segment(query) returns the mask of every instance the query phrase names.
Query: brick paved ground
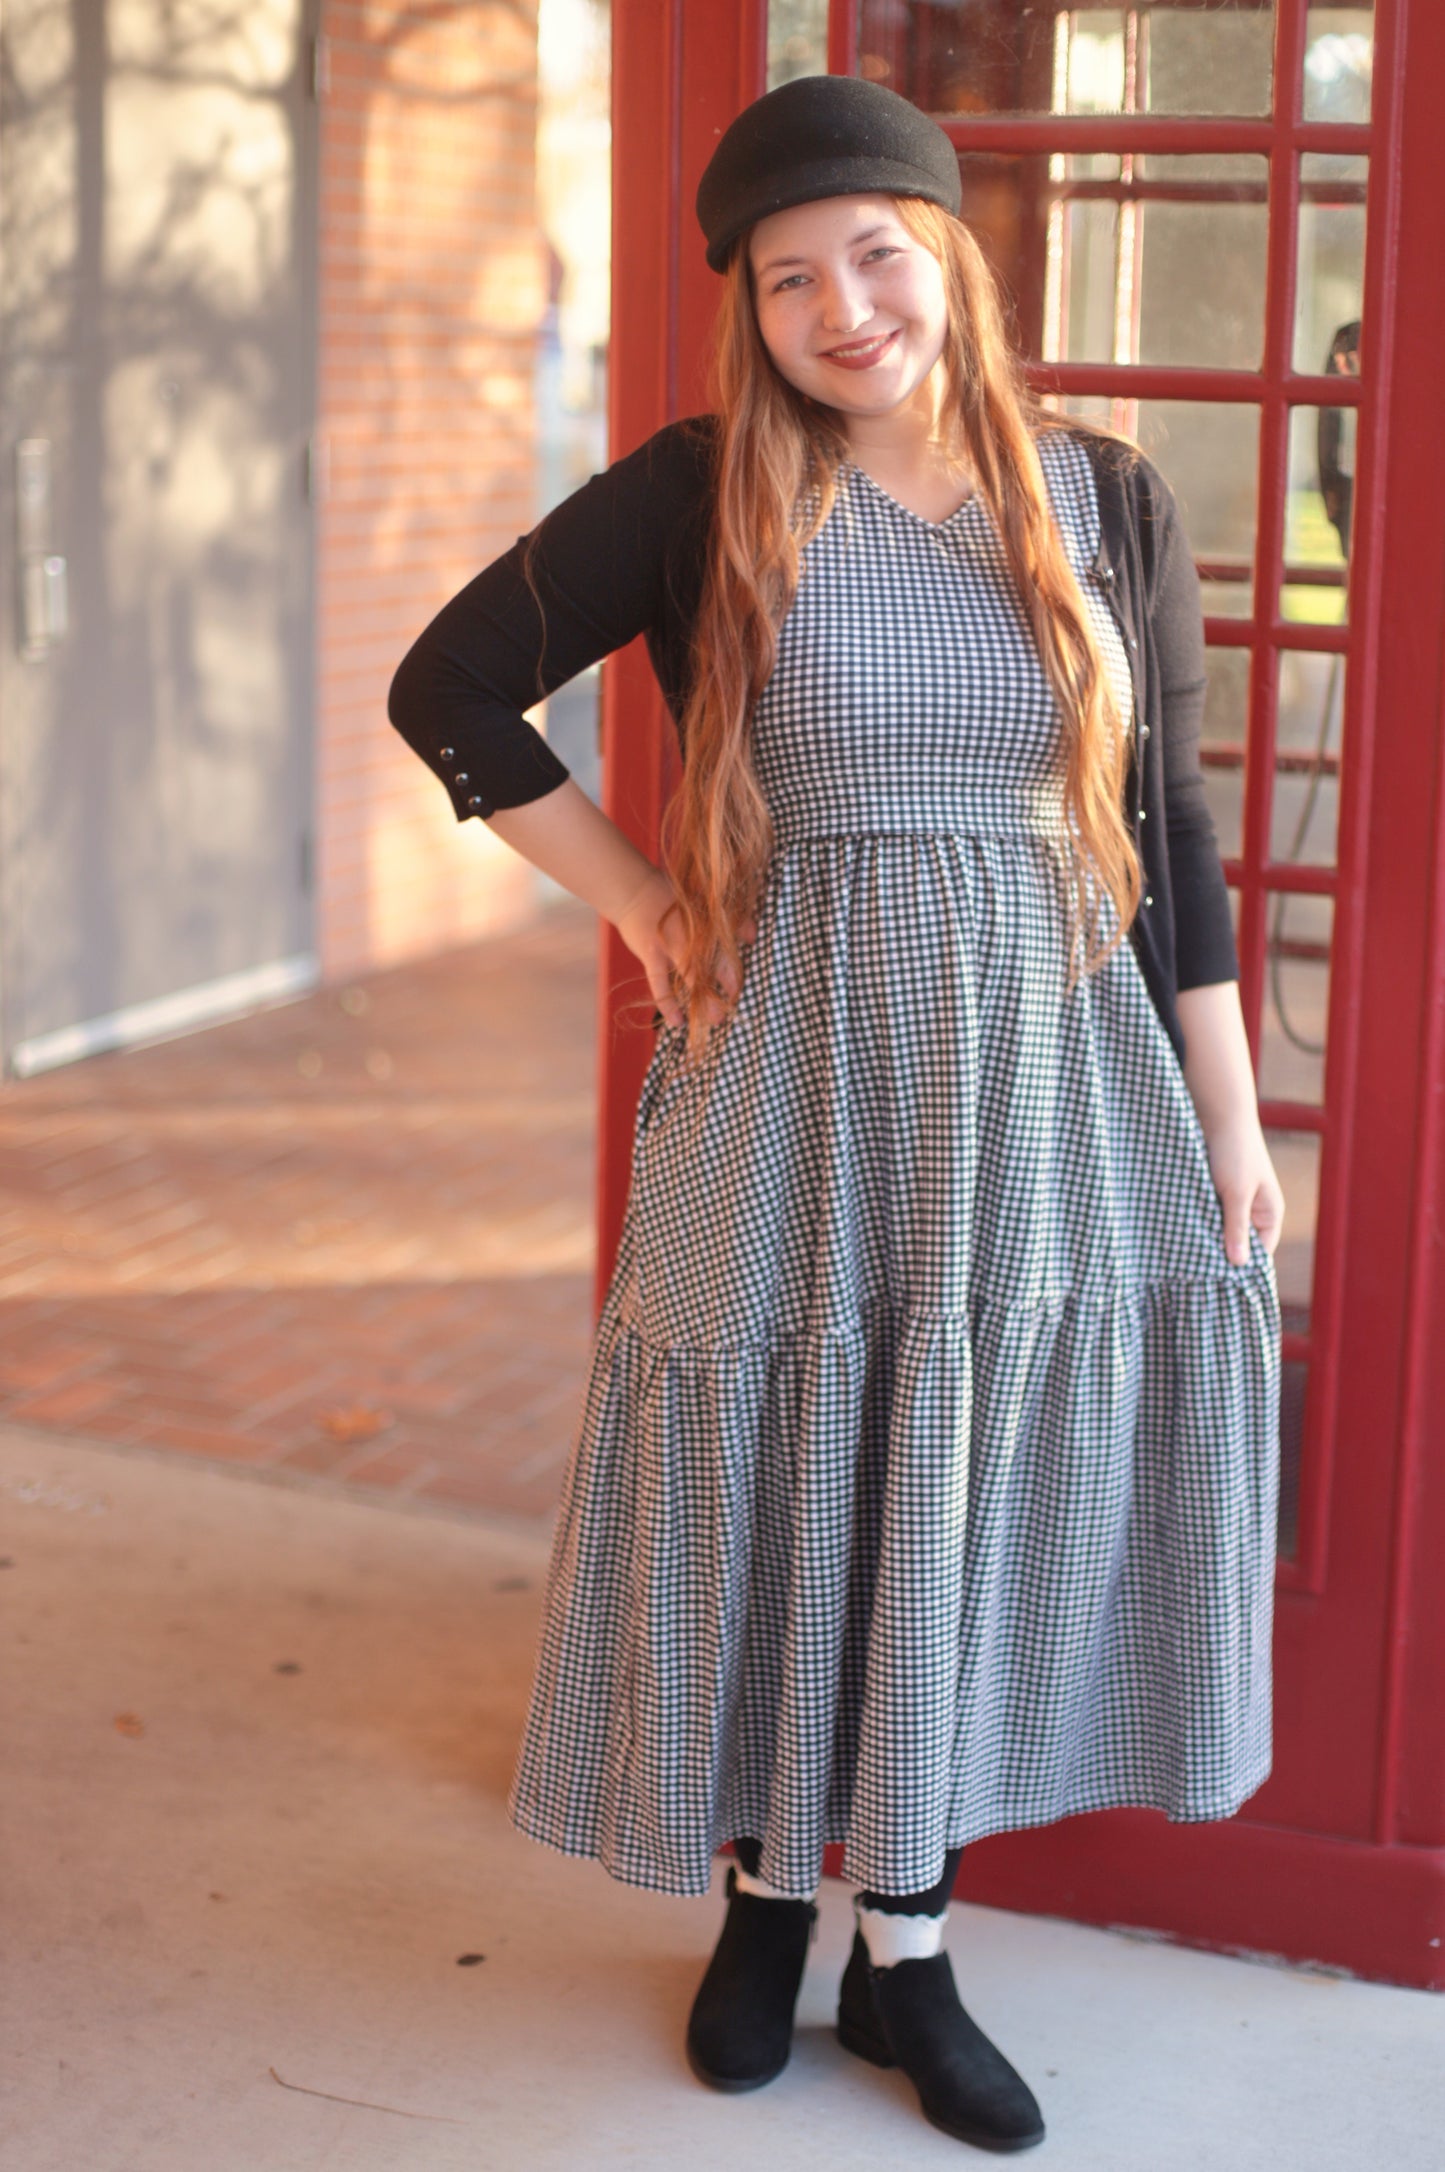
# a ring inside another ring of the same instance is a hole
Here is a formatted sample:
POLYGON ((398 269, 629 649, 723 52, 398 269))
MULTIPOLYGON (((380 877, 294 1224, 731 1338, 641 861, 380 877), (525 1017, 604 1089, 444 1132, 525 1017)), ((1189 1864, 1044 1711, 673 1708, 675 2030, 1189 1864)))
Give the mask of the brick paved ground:
POLYGON ((35 1426, 135 1442, 534 1517, 550 1513, 579 1403, 592 1314, 596 917, 561 895, 525 928, 148 1049, 108 1055, 0 1088, 0 1416, 35 1426))

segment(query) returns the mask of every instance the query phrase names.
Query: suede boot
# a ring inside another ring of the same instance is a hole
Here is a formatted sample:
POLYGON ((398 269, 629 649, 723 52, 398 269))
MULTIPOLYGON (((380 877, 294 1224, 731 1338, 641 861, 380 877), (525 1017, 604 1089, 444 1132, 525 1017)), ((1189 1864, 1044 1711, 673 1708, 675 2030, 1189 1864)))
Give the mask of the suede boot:
POLYGON ((787 2064, 791 2051, 794 2013, 818 1911, 814 1902, 788 1899, 773 1900, 737 1889, 735 1865, 727 1871, 728 1912, 715 1951, 701 1982, 690 2013, 686 2041, 688 2062, 697 2078, 716 2090, 738 2092, 760 2087, 775 2078, 787 2064))
POLYGON ((875 1969, 859 1929, 842 1979, 837 2032, 845 2048, 881 2067, 898 2066, 916 2087, 925 2117, 945 2134, 996 2152, 1019 2150, 1043 2140, 1045 2130, 1039 2106, 1029 2086, 962 2007, 947 1952, 875 1969))

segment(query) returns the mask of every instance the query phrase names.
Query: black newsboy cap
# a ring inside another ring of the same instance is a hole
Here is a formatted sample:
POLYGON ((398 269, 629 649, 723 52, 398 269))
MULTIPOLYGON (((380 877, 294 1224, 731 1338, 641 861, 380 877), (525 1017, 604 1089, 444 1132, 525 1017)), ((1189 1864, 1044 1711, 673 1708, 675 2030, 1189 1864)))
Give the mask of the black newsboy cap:
POLYGON ((924 197, 958 215, 962 199, 957 156, 946 132, 908 100, 880 84, 849 76, 796 77, 744 107, 723 133, 699 182, 695 210, 707 241, 706 260, 714 271, 723 271, 730 246, 740 233, 768 214, 806 202, 847 194, 878 193, 924 197))

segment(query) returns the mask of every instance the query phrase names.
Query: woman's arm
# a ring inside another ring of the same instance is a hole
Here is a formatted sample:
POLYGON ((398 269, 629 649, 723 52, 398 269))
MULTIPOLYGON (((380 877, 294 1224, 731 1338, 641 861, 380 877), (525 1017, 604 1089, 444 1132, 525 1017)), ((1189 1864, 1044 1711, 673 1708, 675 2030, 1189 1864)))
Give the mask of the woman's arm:
MULTIPOLYGON (((681 1024, 683 1014, 671 981, 671 968, 679 954, 678 927, 672 916, 677 901, 669 878, 646 857, 570 777, 561 786, 525 804, 494 812, 487 822, 512 847, 612 923, 642 965, 654 1000, 669 1026, 681 1024)), ((736 976, 720 967, 719 978, 730 994, 736 994, 736 976)), ((710 1000, 707 1014, 714 1020, 721 1015, 721 1006, 710 1000)))
POLYGON ((1166 481, 1157 478, 1158 543, 1149 622, 1160 665, 1165 823, 1174 909, 1178 1016, 1185 1040, 1184 1075, 1205 1136, 1212 1177, 1223 1211, 1225 1252, 1233 1262, 1247 1264, 1251 1221, 1273 1256, 1281 1233, 1285 1200, 1260 1125, 1254 1074, 1239 996, 1238 965, 1227 890, 1198 748, 1206 684, 1201 588, 1177 503, 1166 481))
POLYGON ((447 603, 416 640, 394 674, 388 701, 389 721, 447 788, 458 822, 551 794, 570 773, 524 714, 548 694, 660 622, 670 561, 700 504, 699 449, 683 425, 669 425, 572 493, 447 603), (531 540, 530 581, 525 560, 531 540))
POLYGON ((706 437, 683 426, 666 426, 631 454, 591 479, 550 512, 535 531, 529 583, 524 566, 525 537, 481 572, 435 616, 397 668, 388 698, 391 723, 447 787, 458 821, 479 816, 525 858, 611 921, 643 966, 653 998, 669 1025, 682 1022, 670 972, 678 952, 672 883, 585 794, 523 711, 657 623, 669 577, 669 556, 681 547, 701 509, 706 437))
POLYGON ((1254 1076, 1237 984, 1234 979, 1180 990, 1176 1001, 1186 1042, 1184 1075, 1205 1135, 1212 1176, 1223 1210, 1225 1253, 1242 1265, 1249 1259, 1248 1229, 1252 1221, 1272 1256, 1282 1229, 1284 1198, 1260 1125, 1254 1076))
POLYGON ((1229 898, 1199 756, 1207 680, 1201 585, 1176 498, 1160 472, 1145 462, 1142 501, 1135 506, 1152 546, 1148 563, 1149 638, 1157 660, 1160 686, 1159 753, 1174 922, 1176 985, 1180 990, 1237 977, 1239 971, 1229 898))

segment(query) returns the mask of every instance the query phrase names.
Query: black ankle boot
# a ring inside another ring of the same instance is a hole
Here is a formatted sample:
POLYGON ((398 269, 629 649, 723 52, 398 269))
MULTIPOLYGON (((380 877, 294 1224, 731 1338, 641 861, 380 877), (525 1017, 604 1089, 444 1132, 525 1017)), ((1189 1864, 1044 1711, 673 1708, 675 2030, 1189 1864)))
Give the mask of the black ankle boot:
POLYGON ((794 2012, 818 1912, 814 1902, 758 1896, 737 1888, 734 1864, 727 1872, 728 1912, 719 1940, 694 2000, 687 2028, 686 2053, 694 2075, 713 2089, 736 2092, 757 2088, 774 2079, 787 2064, 791 2049, 794 2012))
POLYGON ((842 1981, 837 2033, 845 2048, 881 2067, 898 2066, 916 2086, 925 2117, 936 2127, 960 2140, 998 2151, 1020 2150, 1043 2140, 1045 2130, 1040 2108, 1027 2084, 962 2007, 947 1952, 874 1969, 859 1928, 842 1981))

